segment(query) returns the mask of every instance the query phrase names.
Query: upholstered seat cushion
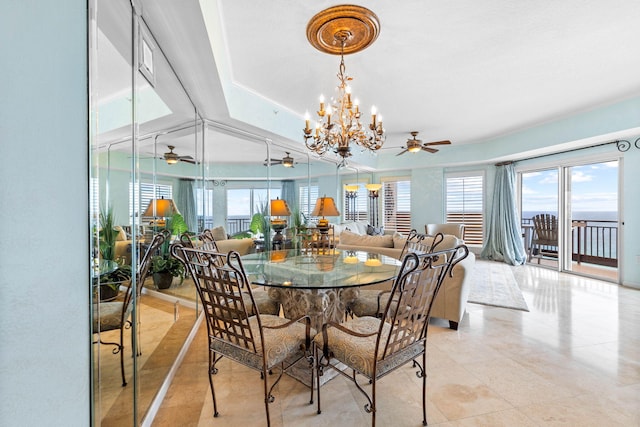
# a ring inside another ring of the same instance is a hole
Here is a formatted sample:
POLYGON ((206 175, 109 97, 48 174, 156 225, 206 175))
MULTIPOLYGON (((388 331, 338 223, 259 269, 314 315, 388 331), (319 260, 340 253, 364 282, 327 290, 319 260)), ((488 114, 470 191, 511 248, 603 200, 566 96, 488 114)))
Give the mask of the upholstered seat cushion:
MULTIPOLYGON (((302 323, 294 323, 287 327, 279 329, 264 328, 264 326, 276 326, 285 324, 291 320, 272 315, 261 314, 260 318, 262 323, 265 342, 265 358, 268 369, 280 363, 289 357, 295 354, 301 355, 305 349, 305 336, 306 326, 302 323)), ((257 316, 250 316, 249 322, 255 342, 256 354, 243 347, 237 346, 214 338, 211 343, 211 350, 230 357, 242 363, 255 369, 262 370, 262 351, 257 316)))
POLYGON ((119 301, 115 301, 113 302, 103 302, 94 305, 93 316, 93 332, 103 331, 108 331, 120 328, 123 306, 123 302, 119 301))
POLYGON ((349 304, 349 310, 355 315, 359 317, 368 316, 372 316, 376 317, 380 315, 387 305, 391 294, 382 290, 368 289, 361 289, 357 298, 349 304))
MULTIPOLYGON (((279 303, 275 300, 269 297, 268 293, 265 291, 255 291, 255 289, 252 293, 259 313, 264 314, 278 315, 280 310, 279 303)), ((243 293, 242 296, 249 315, 253 315, 257 314, 253 312, 253 307, 251 303, 250 298, 248 293, 243 293)))
MULTIPOLYGON (((330 327, 327 328, 327 334, 328 344, 331 350, 333 357, 366 376, 371 377, 373 374, 373 366, 375 347, 377 337, 377 333, 380 327, 381 319, 367 316, 349 320, 341 325, 346 328, 358 333, 374 335, 365 338, 352 336, 338 329, 330 327)), ((381 342, 383 343, 391 331, 391 327, 387 322, 383 326, 381 342)), ((323 334, 319 333, 314 338, 315 343, 319 348, 323 348, 324 343, 323 338, 323 334)), ((384 345, 380 345, 378 356, 381 357, 384 345)))

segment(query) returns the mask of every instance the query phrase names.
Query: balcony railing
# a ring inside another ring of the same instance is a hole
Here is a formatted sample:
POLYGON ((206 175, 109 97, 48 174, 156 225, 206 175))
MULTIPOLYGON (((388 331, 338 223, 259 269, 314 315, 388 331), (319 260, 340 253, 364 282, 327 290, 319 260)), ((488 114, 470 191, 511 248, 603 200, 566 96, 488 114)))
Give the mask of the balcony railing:
MULTIPOLYGON (((571 240, 572 244, 572 260, 578 263, 587 263, 610 267, 618 267, 618 261, 617 251, 618 233, 617 221, 578 219, 572 220, 571 240)), ((522 218, 522 225, 526 227, 531 227, 532 223, 532 219, 528 218, 522 218)), ((524 242, 528 250, 530 242, 524 242)))

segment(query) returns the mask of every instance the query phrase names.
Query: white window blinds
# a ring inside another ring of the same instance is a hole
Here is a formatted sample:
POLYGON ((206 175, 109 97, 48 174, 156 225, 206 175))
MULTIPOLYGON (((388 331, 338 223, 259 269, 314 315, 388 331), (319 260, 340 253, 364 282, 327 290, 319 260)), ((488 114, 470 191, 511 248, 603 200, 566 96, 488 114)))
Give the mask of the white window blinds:
POLYGON ((383 223, 386 230, 394 230, 404 233, 408 233, 411 229, 411 182, 408 180, 385 180, 383 183, 383 223))
POLYGON ((450 175, 446 177, 446 223, 461 223, 465 225, 464 239, 467 244, 482 244, 483 240, 484 184, 484 177, 482 173, 475 173, 466 175, 450 175))
POLYGON ((172 199, 172 186, 165 184, 157 184, 140 182, 139 187, 135 187, 130 181, 129 186, 129 206, 130 222, 132 225, 134 216, 136 216, 143 213, 151 200, 159 198, 172 199))
POLYGON ((299 208, 301 213, 308 219, 315 205, 315 203, 318 197, 319 187, 316 185, 309 186, 299 186, 299 208))

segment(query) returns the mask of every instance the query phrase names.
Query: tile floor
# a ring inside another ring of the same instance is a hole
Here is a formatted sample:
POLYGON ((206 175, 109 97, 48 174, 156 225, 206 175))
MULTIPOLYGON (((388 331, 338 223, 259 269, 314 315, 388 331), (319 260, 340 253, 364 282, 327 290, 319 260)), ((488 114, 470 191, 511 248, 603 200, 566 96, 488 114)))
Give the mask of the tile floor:
MULTIPOLYGON (((640 291, 596 280, 563 274, 531 265, 512 268, 531 312, 527 312, 470 304, 458 331, 449 330, 436 320, 430 327, 428 349, 427 413, 429 424, 444 427, 487 426, 640 426, 640 291)), ((220 416, 214 419, 207 375, 206 335, 203 328, 196 338, 153 422, 153 426, 266 426, 260 376, 255 372, 225 360, 220 365, 220 371, 215 377, 220 416)), ((297 381, 285 376, 274 392, 276 399, 270 406, 272 426, 367 426, 371 424, 369 415, 363 411, 364 399, 350 382, 338 376, 322 387, 322 414, 316 415, 315 405, 309 405, 309 390, 297 381)), ((408 365, 379 381, 377 426, 421 426, 420 381, 408 365)))

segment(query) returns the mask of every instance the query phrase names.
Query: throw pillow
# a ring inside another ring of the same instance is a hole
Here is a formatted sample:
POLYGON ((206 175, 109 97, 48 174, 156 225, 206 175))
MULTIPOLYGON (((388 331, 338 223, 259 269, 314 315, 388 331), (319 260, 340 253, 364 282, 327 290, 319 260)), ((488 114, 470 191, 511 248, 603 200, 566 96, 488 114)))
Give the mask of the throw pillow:
POLYGON ((342 245, 359 246, 363 247, 367 246, 372 247, 384 247, 393 248, 393 239, 391 235, 373 236, 363 235, 359 235, 346 230, 342 232, 340 239, 340 244, 342 245))
POLYGON ((224 226, 219 226, 212 229, 211 228, 211 233, 215 241, 224 240, 228 239, 227 238, 227 234, 225 229, 224 226))
POLYGON ((128 240, 127 237, 126 233, 122 227, 120 226, 115 226, 114 229, 118 231, 118 233, 116 237, 116 241, 123 241, 128 240))
POLYGON ((374 226, 368 224, 367 227, 367 235, 375 236, 380 235, 384 235, 384 227, 372 227, 374 226))

